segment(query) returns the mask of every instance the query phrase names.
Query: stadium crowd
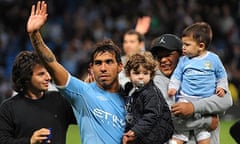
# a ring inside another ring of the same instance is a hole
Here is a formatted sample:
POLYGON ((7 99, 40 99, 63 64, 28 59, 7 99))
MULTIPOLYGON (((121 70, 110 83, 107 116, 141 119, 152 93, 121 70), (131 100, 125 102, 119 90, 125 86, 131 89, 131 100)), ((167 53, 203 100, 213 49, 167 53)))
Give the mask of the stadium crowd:
MULTIPOLYGON (((121 47, 122 37, 125 32, 135 26, 137 18, 144 15, 151 15, 151 24, 149 32, 145 35, 146 49, 150 47, 150 41, 155 37, 165 33, 171 33, 180 36, 183 29, 194 22, 199 21, 205 21, 209 23, 213 29, 213 42, 210 50, 218 54, 222 60, 227 71, 231 86, 236 90, 240 89, 240 1, 236 0, 231 0, 227 1, 221 0, 212 0, 208 1, 194 0, 121 0, 116 1, 108 0, 46 0, 49 6, 48 10, 49 16, 47 24, 42 32, 44 39, 60 61, 72 74, 82 79, 86 73, 88 68, 88 60, 92 45, 96 42, 105 38, 111 38, 121 47), (79 65, 86 67, 85 69, 78 69, 79 65)), ((23 50, 33 50, 25 27, 29 13, 29 9, 35 1, 21 0, 0 0, 0 54, 1 58, 0 63, 0 100, 8 97, 12 95, 12 90, 10 84, 10 77, 11 67, 14 59, 19 52, 23 50)), ((235 102, 239 100, 238 91, 232 94, 235 102)))

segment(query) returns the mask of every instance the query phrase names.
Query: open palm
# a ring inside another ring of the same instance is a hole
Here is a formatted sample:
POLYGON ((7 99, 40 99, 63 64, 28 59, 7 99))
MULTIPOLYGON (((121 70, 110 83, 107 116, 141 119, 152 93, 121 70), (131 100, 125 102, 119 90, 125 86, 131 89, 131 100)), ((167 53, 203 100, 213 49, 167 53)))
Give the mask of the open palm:
POLYGON ((27 27, 27 32, 29 32, 30 33, 38 30, 43 26, 47 19, 47 5, 43 0, 42 2, 38 1, 36 9, 35 10, 35 5, 33 5, 31 10, 31 14, 28 20, 27 27))
POLYGON ((150 27, 151 21, 151 17, 149 16, 144 16, 139 18, 138 17, 137 23, 135 29, 136 31, 144 35, 147 33, 150 27))

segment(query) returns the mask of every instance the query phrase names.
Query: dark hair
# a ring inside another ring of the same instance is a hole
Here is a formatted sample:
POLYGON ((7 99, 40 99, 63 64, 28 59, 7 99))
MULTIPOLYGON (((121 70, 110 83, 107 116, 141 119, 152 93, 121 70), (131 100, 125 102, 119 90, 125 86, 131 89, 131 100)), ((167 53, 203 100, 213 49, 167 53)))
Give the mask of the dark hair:
POLYGON ((212 40, 212 36, 213 36, 211 27, 208 23, 204 22, 197 22, 189 26, 183 30, 182 37, 189 36, 190 36, 199 43, 204 43, 206 48, 207 49, 208 49, 210 45, 212 40))
POLYGON ((121 53, 120 49, 112 40, 108 39, 107 39, 105 40, 104 40, 100 42, 96 43, 95 47, 94 45, 94 50, 91 55, 90 59, 90 63, 93 63, 94 61, 95 56, 100 53, 108 52, 114 54, 115 56, 115 60, 116 58, 117 63, 121 63, 121 53))
POLYGON ((144 42, 145 40, 144 35, 137 31, 133 29, 132 29, 128 31, 124 34, 124 36, 127 35, 137 35, 139 42, 144 42))
POLYGON ((33 72, 33 67, 38 64, 43 65, 39 57, 34 52, 26 51, 21 51, 16 57, 12 67, 11 79, 12 83, 12 88, 17 92, 21 92, 26 91, 27 86, 31 80, 31 79, 33 72))
POLYGON ((146 51, 142 53, 138 53, 131 56, 127 62, 124 68, 125 70, 126 75, 129 76, 130 76, 130 71, 132 70, 136 71, 140 66, 142 66, 146 69, 151 71, 150 75, 152 79, 155 74, 155 70, 156 70, 157 63, 154 59, 151 53, 146 51))

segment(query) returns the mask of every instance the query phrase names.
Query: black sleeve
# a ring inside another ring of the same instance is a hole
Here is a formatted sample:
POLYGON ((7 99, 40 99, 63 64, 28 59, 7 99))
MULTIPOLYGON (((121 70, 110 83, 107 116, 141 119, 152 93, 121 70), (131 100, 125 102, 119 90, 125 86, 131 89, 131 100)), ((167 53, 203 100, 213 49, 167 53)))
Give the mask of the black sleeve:
POLYGON ((240 134, 239 136, 240 128, 240 120, 239 120, 233 124, 230 128, 230 133, 231 135, 238 144, 240 143, 240 134))

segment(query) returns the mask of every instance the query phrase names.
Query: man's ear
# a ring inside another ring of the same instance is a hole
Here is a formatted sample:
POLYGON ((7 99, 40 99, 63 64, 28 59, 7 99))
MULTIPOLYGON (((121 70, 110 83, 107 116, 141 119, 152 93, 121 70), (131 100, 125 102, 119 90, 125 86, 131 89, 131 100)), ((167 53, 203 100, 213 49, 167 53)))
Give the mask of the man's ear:
POLYGON ((120 73, 123 69, 123 64, 122 63, 118 63, 118 73, 120 73))
POLYGON ((93 65, 93 63, 89 63, 89 68, 91 69, 93 65))

